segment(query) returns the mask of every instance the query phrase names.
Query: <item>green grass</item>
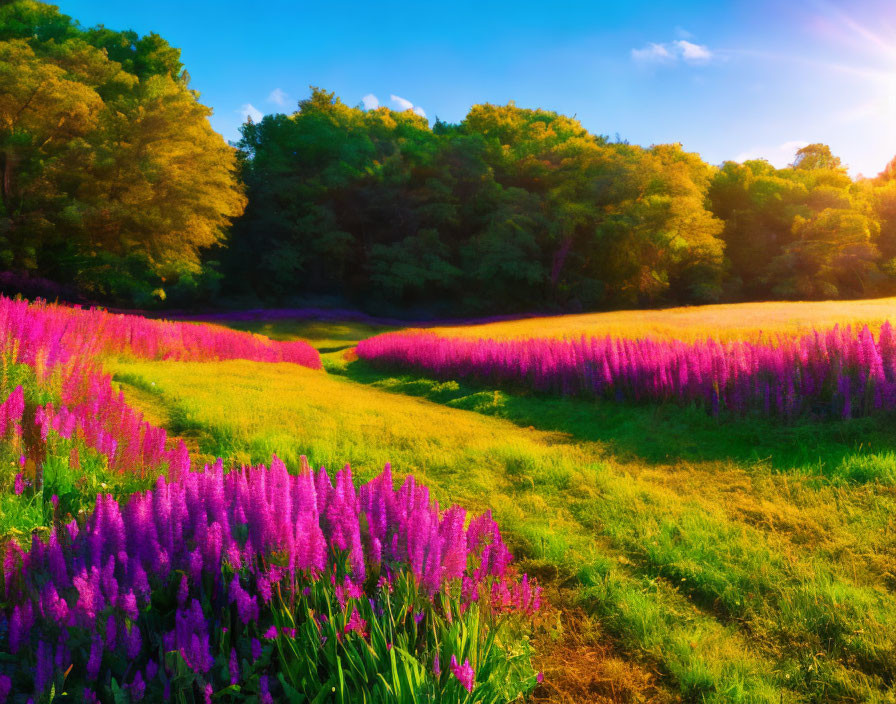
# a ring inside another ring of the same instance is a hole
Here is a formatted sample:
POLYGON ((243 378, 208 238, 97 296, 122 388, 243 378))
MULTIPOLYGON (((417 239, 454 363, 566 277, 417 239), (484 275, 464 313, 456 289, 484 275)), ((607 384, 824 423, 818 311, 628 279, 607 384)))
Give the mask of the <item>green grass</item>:
POLYGON ((431 486, 440 500, 493 511, 526 567, 549 584, 549 599, 582 619, 562 619, 566 632, 547 647, 543 663, 557 701, 574 701, 573 691, 593 691, 611 669, 575 667, 582 645, 634 663, 634 669, 618 670, 612 691, 628 691, 630 697, 705 702, 857 701, 892 702, 896 663, 896 493, 893 489, 896 435, 890 418, 813 426, 714 420, 695 409, 592 403, 507 394, 414 377, 383 374, 333 353, 325 359, 330 374, 283 365, 244 362, 182 363, 117 362, 111 367, 133 401, 190 441, 199 452, 238 461, 267 461, 273 451, 295 468, 300 455, 333 468, 349 461, 360 478, 372 476, 389 460, 398 474, 412 473, 431 486))
POLYGON ((304 340, 322 352, 333 352, 353 347, 361 340, 382 333, 398 329, 393 327, 352 321, 321 321, 287 318, 282 319, 241 321, 218 321, 214 323, 230 328, 264 335, 272 339, 281 341, 304 340))

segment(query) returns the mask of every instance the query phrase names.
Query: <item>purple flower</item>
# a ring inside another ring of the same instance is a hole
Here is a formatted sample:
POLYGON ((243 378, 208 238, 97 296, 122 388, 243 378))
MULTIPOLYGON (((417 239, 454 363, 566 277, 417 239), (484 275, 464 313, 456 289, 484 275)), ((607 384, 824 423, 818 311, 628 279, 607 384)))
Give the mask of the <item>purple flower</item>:
POLYGON ((28 639, 34 622, 32 609, 30 600, 21 605, 16 605, 13 609, 9 627, 9 636, 10 652, 17 653, 20 648, 28 639))
POLYGON ((120 607, 124 613, 129 619, 134 620, 138 618, 139 613, 138 611, 136 597, 133 591, 129 591, 120 597, 119 603, 120 607))
POLYGON ((230 684, 234 685, 238 684, 240 677, 240 673, 239 666, 235 649, 231 649, 228 665, 230 677, 230 684))
POLYGON ((140 671, 138 669, 130 686, 132 699, 135 701, 141 701, 145 695, 146 686, 140 671))
POLYGON ((117 642, 118 625, 114 614, 109 614, 107 619, 105 628, 106 638, 105 645, 108 650, 115 650, 117 642))
POLYGON ((126 630, 125 637, 126 656, 131 660, 135 660, 139 655, 142 648, 142 640, 139 627, 135 624, 133 624, 128 632, 126 630))
POLYGON ((54 670, 53 649, 42 640, 38 644, 36 656, 37 661, 34 679, 35 689, 38 696, 42 695, 45 690, 52 680, 54 670))
POLYGON ((176 623, 175 633, 177 648, 186 662, 193 670, 202 674, 206 673, 213 666, 213 658, 211 654, 207 620, 198 601, 193 599, 188 609, 178 610, 175 617, 176 623))
POLYGON ((262 647, 260 641, 256 638, 252 638, 250 645, 250 651, 253 662, 257 661, 261 657, 262 651, 262 647))
POLYGON ((100 670, 103 652, 103 640, 99 635, 95 635, 92 641, 87 666, 87 678, 92 681, 96 679, 100 670))
POLYGON ((21 472, 16 474, 14 482, 14 491, 15 495, 21 495, 24 491, 25 486, 24 483, 24 479, 21 472))
POLYGON ((438 654, 434 655, 433 668, 433 672, 437 678, 441 675, 441 670, 439 658, 438 654))
POLYGON ((229 596, 230 603, 236 603, 239 619, 245 625, 258 619, 259 613, 259 609, 257 599, 242 588, 238 575, 234 575, 229 588, 230 598, 229 596))
POLYGON ((6 701, 11 690, 12 685, 11 678, 6 675, 0 674, 0 704, 5 704, 6 701))
POLYGON ((189 580, 186 574, 183 574, 178 589, 177 598, 178 604, 183 607, 186 603, 189 595, 189 580))
POLYGON ((259 680, 259 697, 261 704, 273 704, 274 700, 269 689, 268 675, 262 675, 259 680))

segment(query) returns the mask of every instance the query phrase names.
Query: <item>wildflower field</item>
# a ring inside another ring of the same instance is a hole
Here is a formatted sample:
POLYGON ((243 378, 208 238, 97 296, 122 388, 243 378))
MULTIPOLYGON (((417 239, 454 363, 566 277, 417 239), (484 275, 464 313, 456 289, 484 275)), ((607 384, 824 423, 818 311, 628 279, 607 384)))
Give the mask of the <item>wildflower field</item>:
POLYGON ((184 444, 145 418, 112 384, 100 361, 113 358, 212 362, 234 358, 321 373, 318 352, 305 342, 278 342, 221 328, 159 321, 0 299, 2 345, 2 543, 0 701, 371 701, 509 701, 533 689, 541 677, 532 668, 524 622, 539 612, 541 587, 516 571, 497 524, 488 513, 468 519, 464 508, 443 509, 411 475, 397 486, 388 465, 375 479, 357 487, 349 464, 331 476, 323 466, 315 472, 301 456, 292 471, 274 454, 267 465, 200 464, 184 444))
POLYGON ((4 345, 0 514, 4 560, 0 599, 0 701, 211 701, 893 702, 896 667, 896 432, 893 422, 894 355, 888 326, 843 302, 829 327, 791 315, 792 333, 711 336, 714 308, 692 309, 686 334, 616 334, 621 313, 595 317, 564 340, 530 320, 492 326, 529 325, 528 342, 512 334, 480 341, 475 333, 401 331, 375 324, 276 318, 235 328, 262 326, 276 341, 210 324, 172 323, 1 300, 4 345))

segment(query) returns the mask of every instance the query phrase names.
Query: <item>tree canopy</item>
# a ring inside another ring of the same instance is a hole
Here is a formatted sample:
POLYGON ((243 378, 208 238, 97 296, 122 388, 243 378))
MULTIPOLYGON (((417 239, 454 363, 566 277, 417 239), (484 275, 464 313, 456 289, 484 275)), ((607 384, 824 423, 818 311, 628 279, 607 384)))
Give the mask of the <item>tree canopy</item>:
POLYGON ((654 303, 681 294, 696 300, 712 300, 719 295, 723 257, 722 223, 707 210, 706 191, 713 170, 697 156, 671 144, 645 149, 590 134, 577 120, 553 112, 487 104, 476 105, 457 126, 437 121, 433 127, 415 113, 351 107, 327 91, 315 89, 294 114, 265 116, 258 124, 246 123, 240 143, 250 206, 233 230, 228 271, 263 295, 278 297, 319 293, 394 306, 473 311, 522 310, 546 305, 577 307, 654 303), (250 251, 263 252, 254 263, 246 257, 250 251))
POLYGON ((209 109, 200 103, 180 62, 179 53, 160 37, 98 28, 85 30, 51 6, 27 0, 0 5, 0 265, 39 273, 54 279, 73 282, 91 295, 147 302, 152 290, 162 296, 165 283, 202 274, 201 251, 223 241, 231 219, 244 211, 244 196, 236 175, 236 153, 208 124, 209 109))
POLYGON ((577 119, 546 110, 485 103, 473 106, 460 123, 430 122, 414 112, 348 105, 332 93, 314 87, 294 112, 247 121, 235 149, 213 130, 176 50, 158 35, 82 27, 52 6, 31 0, 0 1, 0 267, 74 285, 90 299, 148 305, 163 298, 177 306, 223 298, 273 305, 328 300, 391 314, 427 315, 585 309, 754 299, 856 297, 896 292, 896 158, 876 178, 853 180, 828 145, 817 143, 798 149, 790 166, 778 169, 762 159, 711 165, 674 143, 642 147, 590 133, 577 119))

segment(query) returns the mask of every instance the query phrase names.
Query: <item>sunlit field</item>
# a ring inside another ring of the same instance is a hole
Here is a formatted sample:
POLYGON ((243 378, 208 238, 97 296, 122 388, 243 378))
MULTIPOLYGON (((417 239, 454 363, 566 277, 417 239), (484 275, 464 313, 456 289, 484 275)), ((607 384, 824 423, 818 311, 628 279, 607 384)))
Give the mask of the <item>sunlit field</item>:
MULTIPOLYGON (((358 486, 375 481, 389 464, 398 487, 407 476, 428 487, 442 508, 456 503, 477 516, 490 512, 515 558, 513 575, 525 574, 543 590, 524 637, 501 621, 475 621, 501 635, 497 651, 460 648, 462 661, 445 677, 396 673, 382 688, 387 701, 405 691, 441 691, 448 701, 463 701, 469 692, 496 692, 497 701, 815 702, 891 702, 896 674, 896 431, 892 410, 870 406, 862 417, 714 415, 700 404, 618 398, 581 398, 446 379, 372 365, 341 345, 385 330, 351 323, 268 322, 281 343, 197 323, 180 328, 94 313, 78 314, 72 327, 67 311, 6 302, 4 389, 14 389, 0 411, 7 439, 0 522, 4 538, 23 543, 30 532, 55 541, 55 528, 73 519, 114 546, 115 535, 100 527, 117 515, 117 503, 93 507, 93 496, 104 491, 125 507, 163 475, 191 502, 223 481, 215 468, 253 467, 228 520, 241 521, 249 487, 324 466, 331 477, 348 465, 358 486), (36 402, 43 435, 22 433, 36 402), (300 335, 312 330, 323 351, 319 362, 300 335), (42 475, 28 458, 46 456, 42 475), (287 352, 305 365, 278 361, 287 352)), ((251 639, 266 618, 282 625, 287 609, 216 606, 212 582, 189 578, 207 626, 195 625, 212 649, 206 656, 170 640, 183 665, 153 664, 129 688, 157 687, 157 672, 185 673, 177 691, 226 691, 202 664, 246 660, 237 678, 249 693, 326 690, 328 650, 289 627, 256 660, 251 639), (307 656, 321 659, 313 670, 324 679, 310 681, 292 664, 307 656), (212 626, 216 607, 232 614, 233 632, 212 626), (271 683, 273 664, 292 679, 271 683)), ((416 662, 446 656, 456 635, 442 610, 428 611, 425 643, 402 621, 378 622, 377 611, 358 604, 356 617, 348 607, 337 627, 352 635, 341 658, 357 659, 357 678, 340 684, 343 692, 360 691, 372 671, 388 669, 389 638, 407 638, 416 662)), ((152 624, 176 616, 138 599, 139 645, 156 642, 152 624)), ((232 594, 248 594, 269 574, 249 566, 235 572, 222 562, 232 594)), ((79 656, 66 645, 59 658, 74 658, 70 678, 104 690, 90 669, 90 640, 79 656)), ((313 614, 330 596, 312 580, 306 608, 313 614)), ((533 603, 510 581, 506 598, 528 613, 533 603)), ((38 621, 27 643, 55 637, 52 622, 38 621)), ((23 655, 20 610, 10 623, 16 658, 23 655)), ((854 324, 869 308, 841 304, 838 315, 854 324)), ((136 512, 122 511, 125 535, 144 529, 136 512)), ((63 686, 66 677, 43 666, 40 686, 63 686)), ((128 678, 127 662, 108 653, 101 662, 128 678)), ((68 605, 81 630, 89 613, 78 599, 68 605)), ((175 584, 152 576, 153 594, 174 594, 175 584)), ((63 556, 91 546, 73 537, 64 542, 63 556)), ((16 600, 20 583, 7 569, 5 592, 16 600)), ((151 576, 155 551, 136 548, 151 576)), ((74 588, 64 575, 52 577, 62 596, 74 588)), ((716 310, 692 309, 692 320, 712 320, 716 310)), ((173 543, 164 553, 190 564, 173 543)), ((43 584, 42 572, 34 572, 31 589, 43 584)), ((762 306, 741 306, 754 319, 762 306)), ((201 520, 194 541, 205 540, 201 520)), ((121 571, 120 585, 135 578, 121 571)))
MULTIPOLYGON (((305 369, 322 377, 320 354, 304 341, 278 342, 221 327, 175 323, 0 297, 0 545, 4 554, 0 594, 0 701, 52 702, 76 692, 78 701, 195 701, 195 697, 257 702, 290 701, 510 701, 526 697, 543 681, 543 673, 532 669, 531 624, 540 617, 543 590, 534 574, 520 573, 493 517, 432 501, 429 488, 410 475, 396 483, 386 461, 375 475, 361 470, 357 484, 348 463, 335 470, 310 467, 305 456, 290 455, 282 436, 273 439, 289 466, 271 450, 263 462, 241 462, 233 449, 250 446, 235 434, 228 443, 218 434, 210 457, 192 429, 203 427, 188 414, 181 418, 152 403, 163 387, 127 377, 144 396, 128 399, 111 379, 112 361, 251 360, 253 379, 273 368, 295 376, 305 369)), ((234 409, 223 396, 216 405, 235 418, 234 409)))
MULTIPOLYGON (((541 578, 547 605, 535 633, 536 662, 546 678, 533 697, 549 701, 709 701, 726 702, 891 701, 896 673, 896 433, 891 412, 861 418, 784 422, 769 418, 714 418, 700 407, 551 397, 378 370, 342 350, 323 354, 324 372, 243 361, 190 363, 118 360, 108 366, 128 400, 183 439, 198 457, 248 463, 276 454, 292 468, 302 455, 333 470, 349 461, 360 479, 375 476, 388 461, 398 475, 411 474, 431 486, 440 502, 456 501, 475 511, 491 509, 524 570, 541 578)), ((765 308, 777 310, 776 324, 802 330, 822 319, 846 323, 882 321, 887 301, 816 305, 803 317, 792 304, 739 306, 745 320, 766 320, 765 308)), ((690 309, 666 328, 693 340, 720 311, 715 307, 690 309)), ((302 329, 276 320, 277 334, 287 340, 302 329)), ((580 316, 551 319, 556 328, 579 325, 580 316)))
POLYGON ((596 3, 275 3, 128 2, 0 0, 0 704, 896 704, 896 132, 893 128, 895 38, 893 2, 596 3))
POLYGON ((838 324, 867 325, 875 330, 884 320, 896 318, 896 297, 869 300, 847 301, 770 302, 687 307, 652 310, 633 310, 533 318, 468 326, 433 327, 432 331, 443 335, 503 339, 511 338, 600 336, 607 335, 632 338, 653 336, 689 340, 711 337, 723 340, 734 339, 752 339, 760 335, 806 332, 816 328, 824 329, 838 324))
POLYGON ((224 325, 232 329, 245 331, 263 335, 271 339, 280 341, 303 340, 322 352, 330 352, 353 347, 360 340, 378 334, 396 329, 394 326, 374 324, 354 321, 323 321, 285 318, 281 320, 257 320, 211 323, 218 325, 224 325))

